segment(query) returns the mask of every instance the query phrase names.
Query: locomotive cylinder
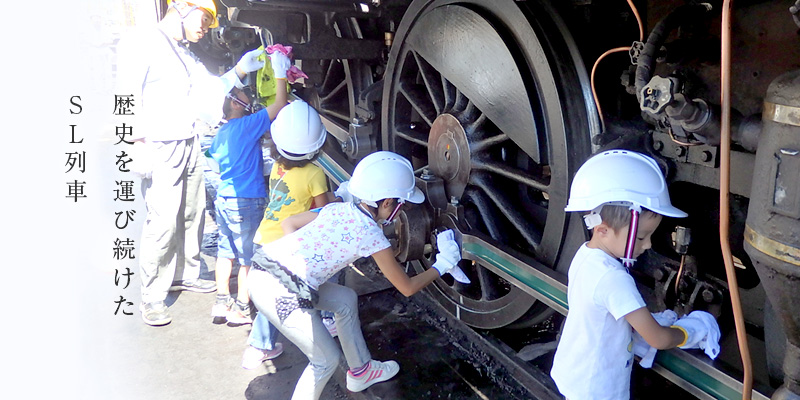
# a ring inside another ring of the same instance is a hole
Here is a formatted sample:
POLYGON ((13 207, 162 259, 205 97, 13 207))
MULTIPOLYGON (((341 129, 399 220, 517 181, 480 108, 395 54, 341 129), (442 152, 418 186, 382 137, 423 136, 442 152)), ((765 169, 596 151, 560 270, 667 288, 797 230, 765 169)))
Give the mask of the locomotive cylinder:
POLYGON ((778 77, 770 84, 764 101, 763 128, 758 146, 745 234, 745 249, 753 262, 769 299, 786 334, 786 351, 783 365, 784 383, 775 393, 771 399, 800 399, 800 71, 793 71, 778 77))

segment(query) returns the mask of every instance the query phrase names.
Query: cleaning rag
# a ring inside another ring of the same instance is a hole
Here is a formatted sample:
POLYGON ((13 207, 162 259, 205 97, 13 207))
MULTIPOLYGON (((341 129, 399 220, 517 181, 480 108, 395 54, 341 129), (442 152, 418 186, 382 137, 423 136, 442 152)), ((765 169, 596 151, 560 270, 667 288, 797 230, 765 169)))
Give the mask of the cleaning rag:
MULTIPOLYGON (((309 78, 304 72, 294 65, 292 65, 287 72, 287 79, 289 83, 294 83, 297 79, 302 78, 308 79, 309 78)), ((267 53, 271 54, 278 51, 282 53, 291 59, 292 57, 292 46, 285 46, 281 44, 276 44, 267 46, 266 51, 267 53)))
MULTIPOLYGON (((633 349, 635 354, 641 357, 640 364, 644 368, 651 368, 657 352, 657 349, 649 345, 645 340, 638 332, 634 331, 633 336, 633 349)), ((654 319, 662 326, 672 326, 678 318, 676 313, 671 310, 666 310, 658 313, 652 313, 654 319)))

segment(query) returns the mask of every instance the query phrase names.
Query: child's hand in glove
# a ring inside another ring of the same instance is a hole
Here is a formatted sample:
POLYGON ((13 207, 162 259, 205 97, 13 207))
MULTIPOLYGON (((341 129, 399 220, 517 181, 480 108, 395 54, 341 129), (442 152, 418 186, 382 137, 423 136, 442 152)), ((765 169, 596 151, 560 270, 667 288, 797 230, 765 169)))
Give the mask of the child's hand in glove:
POLYGON ((461 251, 454 237, 452 230, 447 230, 437 235, 437 246, 439 250, 436 256, 436 261, 432 267, 436 269, 441 276, 447 273, 451 274, 456 281, 467 284, 471 282, 461 269, 457 265, 461 258, 461 251))

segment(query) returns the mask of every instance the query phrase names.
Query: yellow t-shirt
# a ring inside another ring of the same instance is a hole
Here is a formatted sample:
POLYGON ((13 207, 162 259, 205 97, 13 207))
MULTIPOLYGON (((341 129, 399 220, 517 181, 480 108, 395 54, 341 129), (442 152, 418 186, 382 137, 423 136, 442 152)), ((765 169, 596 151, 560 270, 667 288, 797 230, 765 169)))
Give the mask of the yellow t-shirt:
POLYGON ((288 217, 309 210, 315 197, 328 191, 326 176, 321 168, 310 163, 303 167, 286 170, 276 162, 273 166, 270 174, 269 187, 269 202, 263 218, 254 238, 254 243, 264 245, 283 236, 283 231, 279 223, 288 217))

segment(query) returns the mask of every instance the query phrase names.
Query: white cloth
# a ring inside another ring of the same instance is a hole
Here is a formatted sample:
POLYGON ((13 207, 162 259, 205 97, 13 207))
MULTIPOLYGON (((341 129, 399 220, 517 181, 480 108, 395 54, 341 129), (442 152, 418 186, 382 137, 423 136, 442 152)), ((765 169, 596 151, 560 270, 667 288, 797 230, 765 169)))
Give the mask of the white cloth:
POLYGON ((561 393, 571 399, 630 399, 630 377, 633 360, 632 326, 623 317, 631 312, 645 306, 633 279, 619 261, 601 250, 589 248, 584 243, 573 258, 568 274, 569 280, 568 293, 569 311, 556 353, 551 374, 561 393))
POLYGON ((335 196, 341 198, 343 202, 356 203, 356 199, 349 191, 349 181, 342 181, 339 186, 334 193, 335 196))
POLYGON ((674 323, 684 328, 690 335, 686 345, 682 346, 681 349, 698 348, 703 349, 706 354, 713 360, 718 356, 720 350, 719 341, 721 334, 717 323, 713 315, 703 311, 694 311, 674 323))
POLYGON ((464 272, 456 265, 461 259, 461 252, 457 242, 455 240, 453 231, 449 229, 437 234, 437 245, 439 252, 436 256, 436 261, 432 267, 438 270, 440 276, 448 273, 457 281, 464 284, 472 283, 464 272))
POLYGON ((167 36, 156 26, 133 31, 120 41, 119 52, 116 95, 133 95, 133 115, 127 125, 133 127, 132 135, 125 140, 144 138, 148 141, 167 141, 188 139, 194 136, 193 127, 195 121, 200 120, 215 126, 222 117, 222 107, 225 95, 238 81, 237 76, 226 75, 225 79, 212 75, 192 53, 167 36))
MULTIPOLYGON (((657 349, 649 345, 643 337, 638 332, 634 331, 634 354, 641 357, 640 364, 643 368, 651 368, 657 352, 657 349)), ((677 319, 677 314, 671 310, 666 310, 661 312, 652 314, 655 320, 662 326, 668 327, 675 323, 677 319)))
POLYGON ((352 203, 335 202, 325 206, 314 220, 298 230, 263 246, 264 253, 272 260, 287 268, 315 289, 328 280, 337 272, 359 258, 370 256, 378 251, 391 247, 381 228, 376 222, 361 211, 352 203))

